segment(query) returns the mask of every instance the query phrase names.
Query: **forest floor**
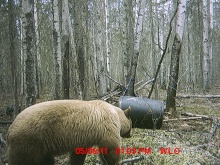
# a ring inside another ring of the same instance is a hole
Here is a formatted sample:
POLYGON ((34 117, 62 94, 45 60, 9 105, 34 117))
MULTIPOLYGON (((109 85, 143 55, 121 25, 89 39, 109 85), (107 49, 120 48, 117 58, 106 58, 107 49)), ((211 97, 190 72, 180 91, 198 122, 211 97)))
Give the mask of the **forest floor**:
MULTIPOLYGON (((212 137, 210 132, 212 127, 212 120, 208 120, 203 118, 191 120, 181 120, 182 117, 186 117, 180 115, 178 120, 163 122, 163 127, 159 130, 155 130, 132 128, 132 138, 126 139, 122 139, 122 143, 121 148, 128 152, 120 155, 122 160, 138 157, 142 159, 135 162, 125 163, 123 164, 150 165, 157 165, 162 164, 167 165, 174 164, 181 165, 185 164, 196 165, 203 165, 207 164, 214 165, 220 164, 220 127, 219 125, 212 137), (166 149, 167 153, 162 153, 160 149, 162 147, 166 149), (142 148, 147 148, 148 150, 144 152, 142 148)), ((177 100, 177 109, 180 114, 185 112, 190 113, 204 115, 220 118, 220 99, 218 98, 213 99, 201 98, 182 98, 177 100)), ((96 165, 101 164, 97 155, 87 155, 85 165, 96 165)), ((4 100, 0 105, 0 121, 9 121, 13 119, 5 115, 5 107, 4 100)), ((64 155, 56 158, 56 165, 64 165, 68 164, 68 155, 64 155)), ((0 132, 5 140, 8 128, 11 124, 0 124, 0 132)), ((6 147, 0 143, 0 157, 5 154, 6 147)), ((219 93, 215 89, 210 93, 215 94, 219 93)), ((0 165, 3 164, 0 160, 0 165)))

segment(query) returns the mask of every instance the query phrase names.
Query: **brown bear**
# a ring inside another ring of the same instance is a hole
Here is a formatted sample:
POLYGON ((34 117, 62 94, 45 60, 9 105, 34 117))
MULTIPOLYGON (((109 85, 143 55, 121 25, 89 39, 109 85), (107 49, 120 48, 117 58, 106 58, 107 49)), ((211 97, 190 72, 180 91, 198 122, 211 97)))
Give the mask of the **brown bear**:
POLYGON ((63 154, 69 152, 70 154, 70 165, 79 165, 83 164, 86 156, 86 152, 80 154, 75 151, 82 148, 85 150, 94 146, 98 146, 100 148, 104 148, 106 152, 100 152, 100 157, 103 162, 110 165, 119 164, 120 155, 115 152, 116 148, 120 148, 120 137, 130 137, 131 129, 130 108, 124 111, 119 108, 100 100, 87 101, 77 100, 54 100, 36 104, 25 109, 18 115, 8 130, 7 139, 7 153, 9 165, 54 165, 54 156, 63 154))

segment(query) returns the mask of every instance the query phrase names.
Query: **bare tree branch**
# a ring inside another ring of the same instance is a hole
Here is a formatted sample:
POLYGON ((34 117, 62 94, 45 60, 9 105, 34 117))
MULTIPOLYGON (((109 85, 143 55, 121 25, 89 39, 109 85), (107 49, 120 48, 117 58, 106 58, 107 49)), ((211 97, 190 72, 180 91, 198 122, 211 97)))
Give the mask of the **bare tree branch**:
POLYGON ((174 13, 174 14, 171 19, 170 24, 170 28, 166 41, 165 46, 165 50, 164 48, 163 53, 159 62, 158 66, 154 79, 154 83, 153 83, 150 91, 148 97, 149 98, 151 97, 154 87, 155 86, 157 77, 159 73, 160 67, 161 69, 161 64, 163 60, 165 55, 168 48, 168 43, 171 35, 172 29, 172 22, 177 12, 178 8, 179 7, 177 7, 174 13))

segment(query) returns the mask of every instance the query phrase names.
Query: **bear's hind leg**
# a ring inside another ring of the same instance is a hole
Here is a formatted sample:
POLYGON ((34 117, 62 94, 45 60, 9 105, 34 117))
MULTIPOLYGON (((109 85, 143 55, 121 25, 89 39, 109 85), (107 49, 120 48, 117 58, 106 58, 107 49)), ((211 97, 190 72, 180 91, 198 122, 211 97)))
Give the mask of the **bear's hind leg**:
POLYGON ((54 156, 49 156, 51 155, 44 157, 44 159, 42 160, 40 165, 54 165, 55 163, 54 156))
POLYGON ((83 165, 86 157, 86 154, 77 154, 74 152, 76 151, 70 153, 70 165, 83 165))

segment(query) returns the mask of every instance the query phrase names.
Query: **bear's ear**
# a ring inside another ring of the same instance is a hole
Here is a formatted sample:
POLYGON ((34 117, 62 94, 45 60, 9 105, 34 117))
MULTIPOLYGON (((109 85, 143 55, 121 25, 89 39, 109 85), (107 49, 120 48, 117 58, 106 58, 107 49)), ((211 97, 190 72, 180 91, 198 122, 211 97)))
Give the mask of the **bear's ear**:
POLYGON ((129 108, 125 110, 124 111, 125 116, 128 118, 130 118, 131 109, 130 105, 129 108))

